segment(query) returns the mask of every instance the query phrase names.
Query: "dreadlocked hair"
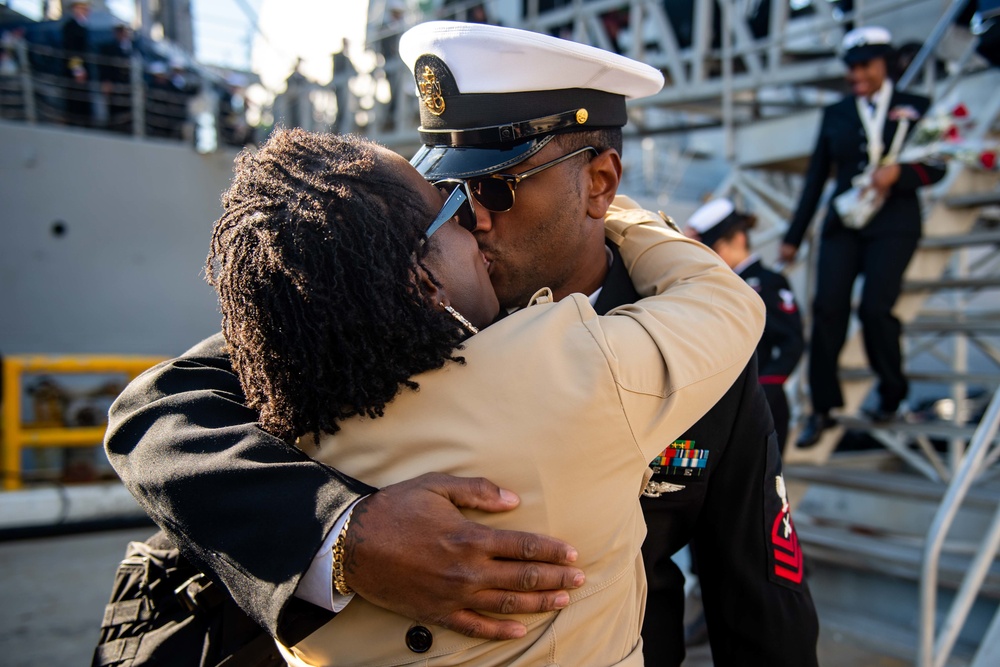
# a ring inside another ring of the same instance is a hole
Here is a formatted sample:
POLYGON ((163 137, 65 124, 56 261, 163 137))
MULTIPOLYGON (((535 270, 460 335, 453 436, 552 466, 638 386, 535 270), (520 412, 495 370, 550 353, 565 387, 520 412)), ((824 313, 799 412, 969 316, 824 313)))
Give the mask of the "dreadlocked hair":
POLYGON ((385 406, 403 387, 418 388, 412 376, 462 358, 453 355, 465 335, 459 323, 432 308, 417 273, 418 265, 438 284, 423 262, 429 247, 423 231, 434 212, 378 153, 376 145, 362 138, 277 129, 256 154, 245 149, 237 159, 234 181, 222 199, 224 214, 215 224, 206 269, 207 280, 218 290, 224 335, 249 406, 260 411, 260 426, 288 442, 310 433, 317 443, 321 432, 336 433, 339 421, 354 415, 382 416, 385 406))

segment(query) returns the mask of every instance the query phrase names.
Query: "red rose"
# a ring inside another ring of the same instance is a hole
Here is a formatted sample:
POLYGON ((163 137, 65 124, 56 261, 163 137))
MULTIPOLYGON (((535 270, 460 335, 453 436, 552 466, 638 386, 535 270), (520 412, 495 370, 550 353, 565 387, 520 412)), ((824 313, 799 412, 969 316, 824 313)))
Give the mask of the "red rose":
POLYGON ((959 103, 952 111, 951 114, 953 117, 959 119, 966 118, 970 115, 968 109, 963 103, 959 103))
POLYGON ((949 142, 956 142, 960 140, 959 130, 954 126, 949 126, 947 130, 944 135, 944 139, 949 142))
POLYGON ((983 167, 989 170, 992 170, 996 168, 997 160, 997 154, 993 151, 984 151, 979 155, 979 160, 983 167))

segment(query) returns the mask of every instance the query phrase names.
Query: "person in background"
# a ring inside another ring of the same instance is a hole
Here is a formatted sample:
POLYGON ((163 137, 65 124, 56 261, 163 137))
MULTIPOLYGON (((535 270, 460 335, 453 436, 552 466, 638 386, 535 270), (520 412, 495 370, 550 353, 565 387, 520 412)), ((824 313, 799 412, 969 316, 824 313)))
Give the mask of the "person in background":
POLYGON ((380 65, 375 74, 384 78, 388 90, 389 100, 381 111, 380 129, 385 132, 393 131, 396 127, 396 118, 400 98, 409 82, 405 68, 399 60, 398 45, 400 34, 405 26, 407 6, 405 0, 385 0, 380 30, 381 36, 375 45, 381 57, 380 65))
POLYGON ((132 105, 131 74, 133 43, 130 29, 125 24, 117 24, 113 30, 114 37, 111 41, 101 45, 99 49, 101 57, 98 70, 101 90, 107 101, 108 109, 108 128, 115 131, 130 134, 132 130, 132 105))
MULTIPOLYGON (((334 128, 334 133, 348 133, 354 131, 354 111, 352 107, 352 94, 350 88, 350 83, 357 73, 348 54, 349 40, 343 38, 340 50, 332 54, 332 65, 333 69, 331 82, 337 105, 337 113, 334 128)), ((394 106, 395 97, 390 101, 390 117, 394 106)))
POLYGON ((219 139, 226 145, 240 147, 252 141, 253 132, 246 119, 247 106, 246 91, 248 80, 246 76, 242 74, 232 72, 227 74, 222 82, 216 85, 219 100, 218 109, 219 139))
POLYGON ((276 123, 288 127, 300 127, 311 130, 314 120, 312 105, 309 95, 313 87, 312 83, 301 71, 303 60, 299 57, 285 82, 285 90, 276 98, 274 111, 276 123))
POLYGON ((900 164, 891 157, 929 108, 929 99, 896 90, 888 72, 893 52, 890 32, 882 27, 859 27, 845 35, 842 48, 852 94, 825 109, 801 196, 780 249, 780 259, 786 263, 793 261, 819 204, 825 186, 832 172, 836 185, 821 233, 808 366, 812 411, 797 441, 797 447, 810 447, 819 442, 823 431, 836 424, 829 412, 844 405, 838 377, 838 359, 846 338, 851 312, 852 288, 859 274, 865 277, 858 314, 869 364, 878 378, 879 407, 867 412, 875 424, 892 421, 909 388, 903 372, 900 343, 901 325, 891 311, 901 291, 903 274, 921 237, 922 218, 918 190, 943 178, 944 168, 927 163, 900 164))
POLYGON ((750 285, 762 298, 766 307, 766 320, 763 334, 758 345, 759 379, 768 401, 775 424, 779 444, 783 449, 787 440, 790 411, 783 385, 798 364, 805 347, 801 317, 793 292, 784 276, 765 267, 757 254, 751 251, 749 233, 756 223, 755 216, 738 211, 730 199, 718 198, 705 204, 693 213, 685 227, 686 234, 712 248, 726 264, 750 285))
POLYGON ((88 0, 76 0, 70 3, 71 13, 62 26, 62 46, 65 54, 64 78, 66 83, 64 91, 65 103, 65 120, 66 124, 88 127, 92 124, 93 110, 90 94, 90 81, 89 62, 90 50, 88 25, 90 13, 90 4, 88 0))
POLYGON ((21 63, 18 51, 24 40, 24 27, 18 27, 12 29, 0 31, 0 118, 20 120, 25 118, 26 112, 25 95, 21 75, 21 63))
POLYGON ((170 80, 169 69, 166 63, 162 61, 154 61, 147 66, 146 97, 145 113, 146 135, 150 137, 175 138, 180 138, 180 126, 174 116, 177 107, 173 102, 173 96, 177 92, 170 80))
POLYGON ((21 70, 21 64, 19 60, 18 48, 24 42, 25 28, 20 26, 15 28, 0 31, 0 77, 12 77, 18 75, 21 70))

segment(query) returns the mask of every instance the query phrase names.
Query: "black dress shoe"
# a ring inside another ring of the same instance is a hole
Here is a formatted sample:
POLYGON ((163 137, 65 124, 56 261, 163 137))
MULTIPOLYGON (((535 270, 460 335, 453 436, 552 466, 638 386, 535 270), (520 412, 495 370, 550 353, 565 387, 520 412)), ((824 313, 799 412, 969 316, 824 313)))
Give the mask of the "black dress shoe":
POLYGON ((818 443, 824 430, 831 428, 836 425, 836 420, 825 413, 811 414, 807 419, 805 426, 796 443, 796 448, 808 448, 812 447, 818 443))

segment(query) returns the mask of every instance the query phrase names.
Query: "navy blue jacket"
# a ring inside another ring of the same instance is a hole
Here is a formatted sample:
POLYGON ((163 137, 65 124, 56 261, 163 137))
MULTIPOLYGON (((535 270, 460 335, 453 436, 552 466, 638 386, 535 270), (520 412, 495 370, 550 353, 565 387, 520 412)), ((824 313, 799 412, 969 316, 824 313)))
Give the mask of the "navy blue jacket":
MULTIPOLYGON (((814 216, 827 181, 831 174, 835 180, 834 197, 850 188, 854 177, 862 172, 868 164, 867 141, 854 96, 848 96, 825 109, 814 151, 810 160, 800 201, 784 238, 785 243, 799 247, 814 216)), ((891 234, 921 235, 921 212, 917 192, 918 188, 940 181, 945 173, 943 166, 929 163, 902 163, 900 178, 892 188, 882 208, 860 232, 862 237, 891 234)), ((921 96, 895 91, 890 102, 888 115, 883 131, 883 144, 888 152, 898 124, 893 118, 893 110, 912 106, 922 117, 930 106, 929 100, 921 96)), ((827 235, 845 229, 834 207, 829 205, 822 234, 827 235)), ((912 133, 917 123, 913 121, 908 134, 912 133)))

